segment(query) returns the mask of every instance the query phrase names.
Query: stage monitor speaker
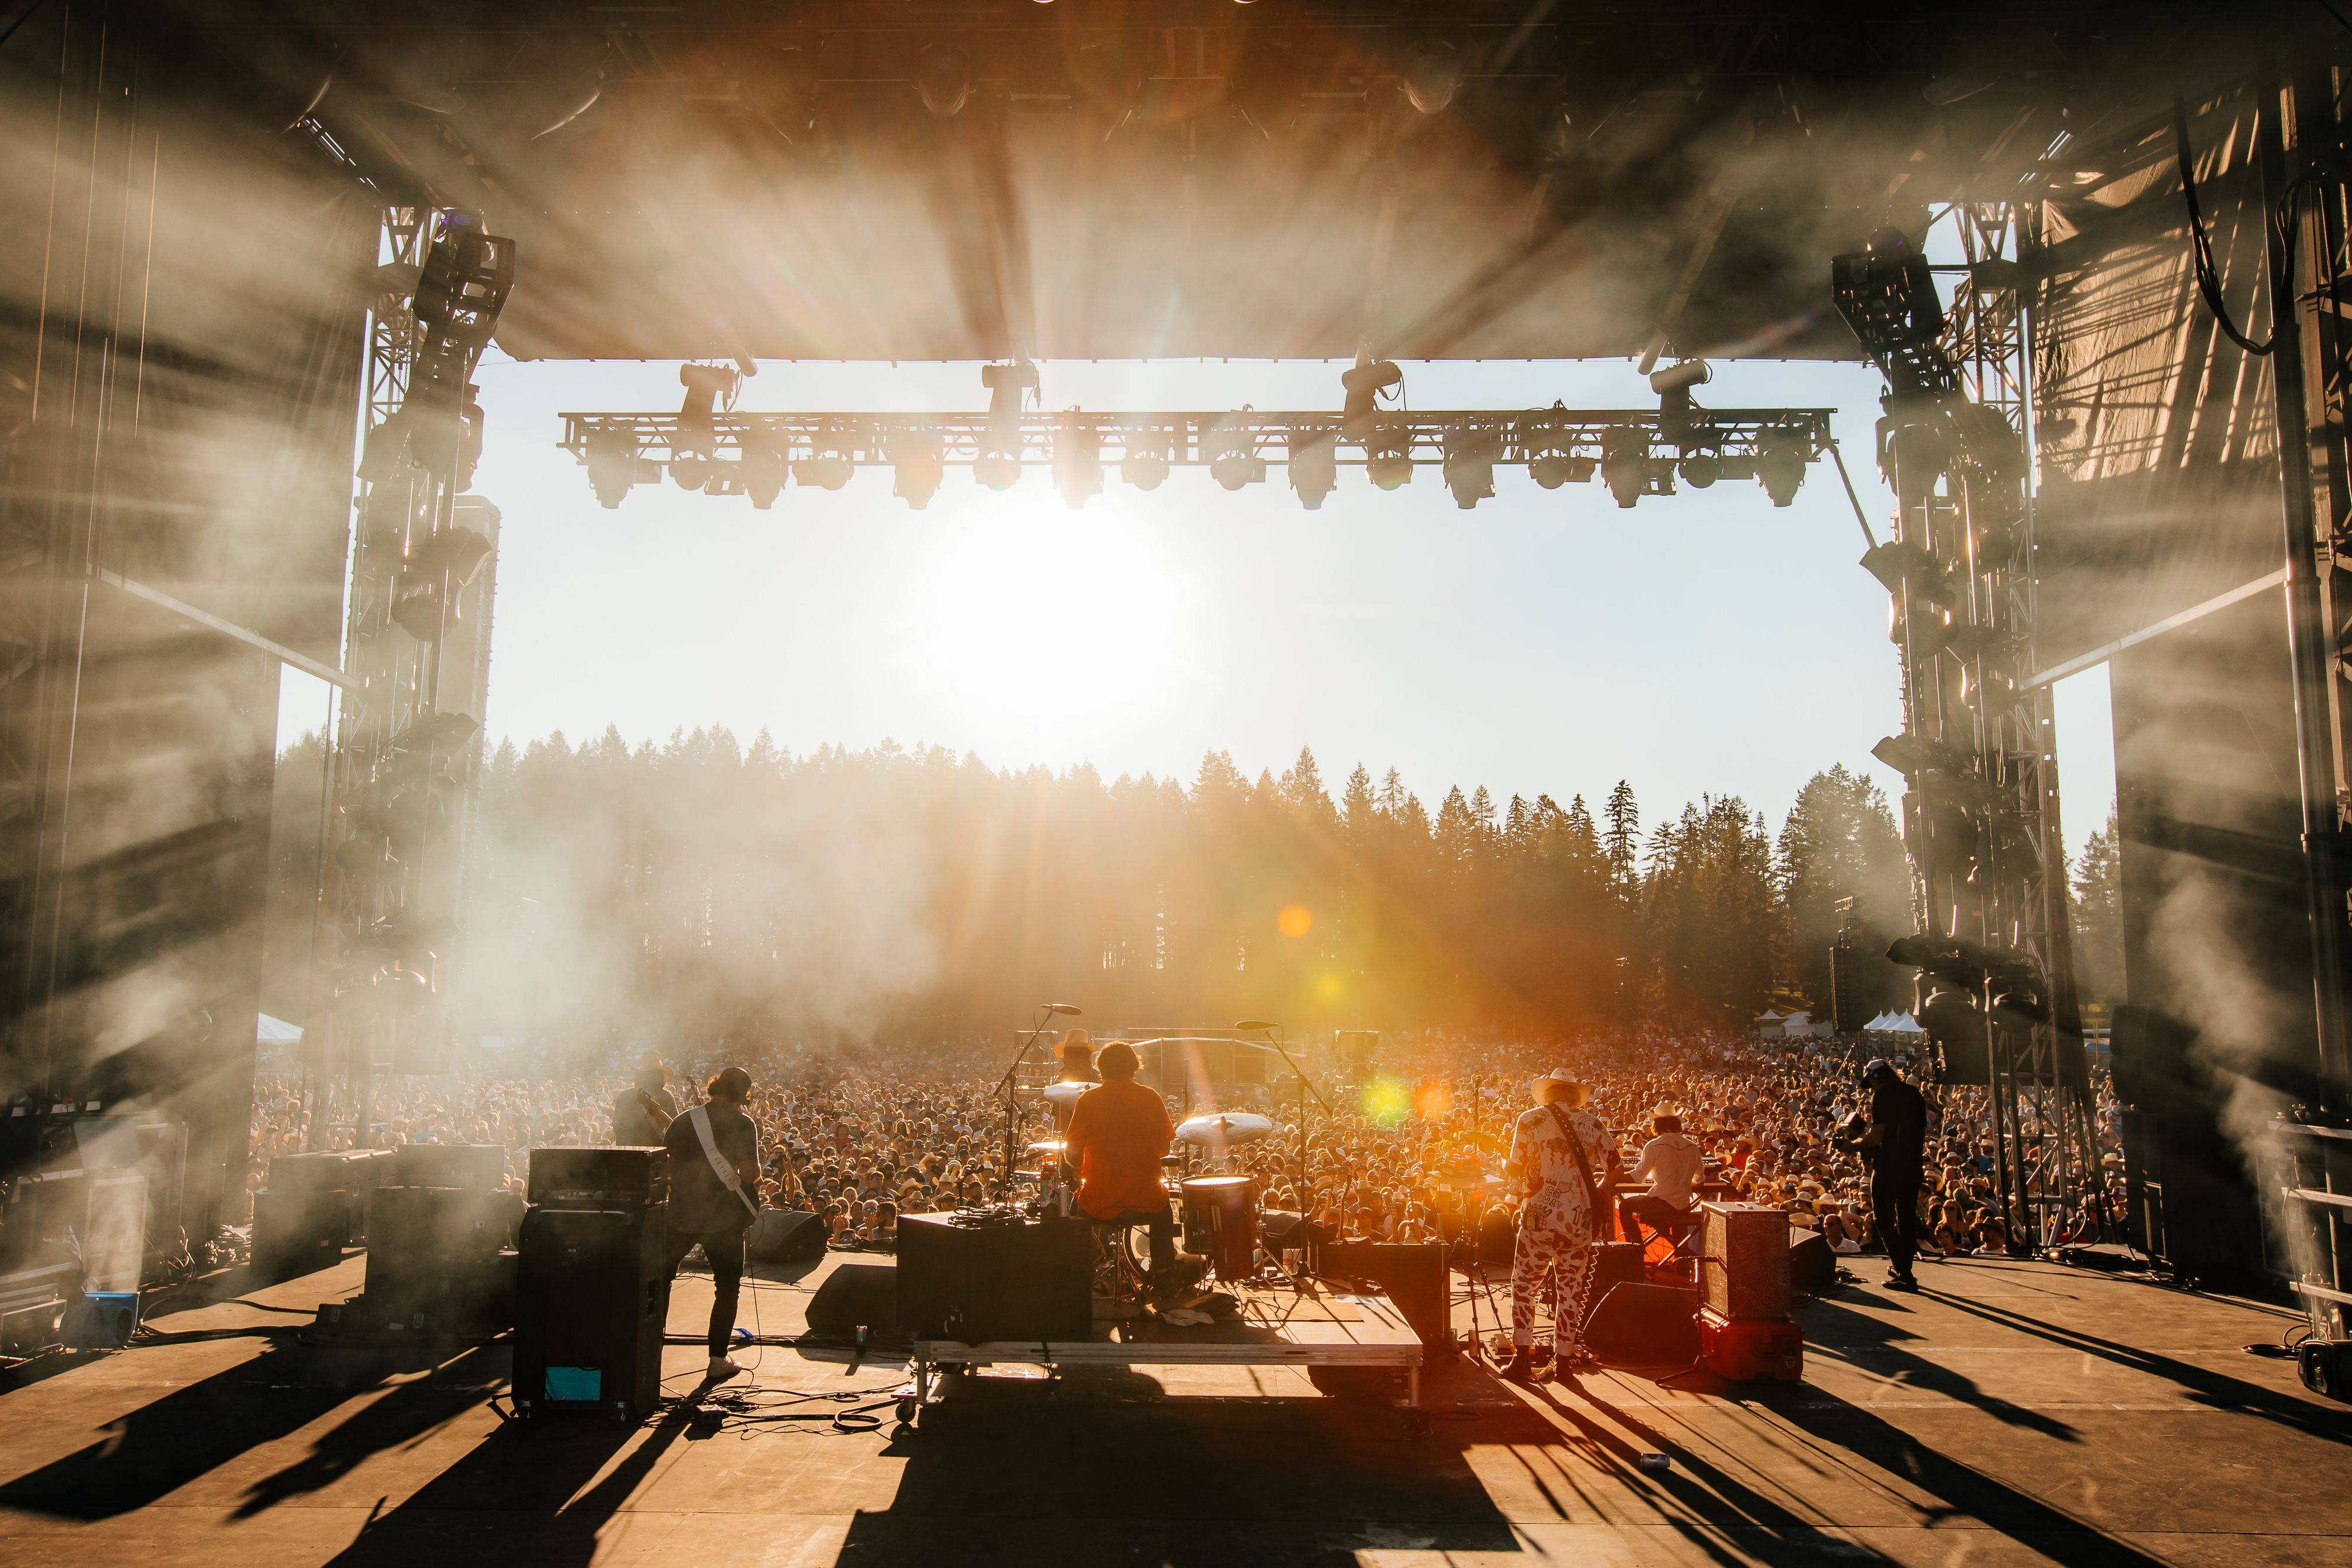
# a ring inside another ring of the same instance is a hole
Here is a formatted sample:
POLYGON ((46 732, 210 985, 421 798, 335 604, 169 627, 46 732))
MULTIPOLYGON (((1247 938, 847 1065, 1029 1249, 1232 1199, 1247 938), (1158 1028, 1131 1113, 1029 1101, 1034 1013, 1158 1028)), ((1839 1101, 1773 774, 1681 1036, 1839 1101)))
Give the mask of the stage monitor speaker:
POLYGON ((751 1263, 772 1265, 814 1261, 824 1258, 827 1249, 827 1226, 821 1216, 802 1210, 763 1209, 746 1233, 746 1256, 751 1263))
POLYGON ((108 1169, 89 1178, 86 1219, 80 1234, 84 1291, 131 1292, 134 1297, 142 1284, 147 1230, 148 1185, 145 1176, 133 1170, 108 1169))
POLYGON ((1687 1288, 1645 1283, 1622 1283, 1612 1288, 1591 1314, 1585 1331, 1586 1346, 1601 1363, 1621 1367, 1688 1366, 1698 1359, 1697 1293, 1687 1288))
POLYGON ((429 1144, 410 1144, 396 1149, 389 1184, 407 1187, 442 1187, 478 1192, 495 1191, 504 1186, 508 1153, 502 1146, 429 1144))
POLYGON ((633 1420, 649 1413, 659 1396, 663 1339, 670 1295, 663 1205, 600 1210, 533 1207, 522 1219, 516 1296, 512 1388, 517 1411, 527 1417, 539 1410, 597 1411, 633 1420))
POLYGON ((844 1264, 825 1277, 809 1301, 805 1319, 809 1333, 821 1339, 853 1341, 861 1330, 877 1338, 898 1338, 898 1270, 895 1265, 844 1264))
POLYGON ((991 1220, 975 1223, 973 1211, 905 1216, 899 1220, 897 1320, 904 1333, 919 1339, 945 1339, 971 1343, 1001 1340, 1086 1340, 1092 1334, 1091 1283, 1093 1244, 1089 1225, 1077 1219, 1005 1223, 991 1220))
POLYGON ((527 1193, 530 1203, 537 1206, 594 1208, 664 1203, 667 1195, 667 1150, 661 1147, 538 1147, 530 1152, 527 1193))
POLYGON ((1378 1285, 1402 1313, 1426 1349, 1448 1354, 1455 1349, 1450 1323, 1449 1282, 1443 1245, 1436 1243, 1394 1243, 1362 1241, 1327 1242, 1316 1249, 1314 1269, 1318 1277, 1360 1280, 1378 1285))
POLYGON ((1312 1248, 1324 1242, 1324 1231, 1302 1214, 1289 1211, 1267 1210, 1259 1214, 1258 1228, 1260 1244, 1277 1260, 1286 1249, 1312 1248))
POLYGON ((1617 1285, 1645 1282, 1644 1249, 1640 1242, 1598 1242, 1592 1246, 1593 1267, 1585 1299, 1585 1321, 1589 1325, 1606 1294, 1617 1285))
POLYGON ((255 1193, 251 1232, 250 1270, 257 1279, 273 1281, 313 1272, 339 1262, 351 1228, 351 1195, 332 1189, 279 1191, 266 1186, 255 1193))
POLYGON ((1787 1317, 1790 1301, 1790 1252, 1788 1218, 1781 1210, 1759 1205, 1709 1202, 1701 1205, 1701 1290, 1703 1304, 1727 1322, 1763 1321, 1787 1317))
POLYGON ((1793 1227, 1790 1228, 1789 1284, 1793 1295, 1820 1296, 1834 1286, 1837 1268, 1836 1258, 1826 1237, 1819 1231, 1793 1227))

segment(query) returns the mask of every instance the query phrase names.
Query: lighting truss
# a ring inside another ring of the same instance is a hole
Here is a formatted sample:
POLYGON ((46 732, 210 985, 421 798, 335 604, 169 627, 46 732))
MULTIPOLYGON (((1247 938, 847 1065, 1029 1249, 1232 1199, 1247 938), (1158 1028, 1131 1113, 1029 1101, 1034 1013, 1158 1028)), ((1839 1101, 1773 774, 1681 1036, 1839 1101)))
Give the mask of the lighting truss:
POLYGON ((1239 447, 1269 464, 1286 466, 1301 453, 1342 467, 1364 468, 1370 453, 1407 455, 1438 473, 1449 451, 1475 447, 1501 467, 1569 459, 1566 471, 1589 478, 1606 452, 1638 452, 1646 465, 1640 494, 1673 494, 1679 465, 1696 453, 1711 455, 1726 478, 1756 477, 1760 455, 1800 451, 1809 464, 1829 444, 1831 411, 1824 409, 1689 410, 1665 433, 1656 410, 1518 410, 1382 413, 1370 429, 1351 436, 1332 412, 1027 412, 1015 423, 987 413, 739 413, 717 416, 709 432, 682 432, 675 413, 565 413, 562 446, 585 465, 593 453, 609 467, 625 452, 634 456, 633 482, 654 483, 677 461, 710 457, 704 493, 743 494, 736 480, 744 452, 780 455, 788 464, 821 454, 844 455, 856 467, 889 467, 908 450, 936 451, 940 464, 965 467, 1000 452, 1025 467, 1049 467, 1063 441, 1089 444, 1107 472, 1118 472, 1130 456, 1162 458, 1171 467, 1205 467, 1239 447))

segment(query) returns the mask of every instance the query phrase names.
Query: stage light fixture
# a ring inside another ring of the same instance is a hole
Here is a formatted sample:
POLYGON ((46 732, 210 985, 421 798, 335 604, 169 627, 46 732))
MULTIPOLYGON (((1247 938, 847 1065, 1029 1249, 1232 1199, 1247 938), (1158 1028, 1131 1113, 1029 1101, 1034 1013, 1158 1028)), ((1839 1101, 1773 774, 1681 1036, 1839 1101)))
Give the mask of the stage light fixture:
POLYGON ((894 465, 894 493, 916 510, 924 510, 937 492, 943 478, 944 464, 942 444, 935 433, 925 431, 908 433, 892 441, 889 455, 894 465))
POLYGON ((1885 737, 1871 749, 1874 758, 1909 780, 1927 773, 1938 772, 1957 775, 1966 772, 1968 758, 1948 744, 1929 740, 1910 732, 1885 737))
POLYGON ((668 466, 669 477, 681 487, 693 491, 703 489, 710 473, 710 460, 693 453, 683 453, 673 457, 668 466))
POLYGON ((1066 505, 1075 509, 1082 508, 1087 499, 1102 492, 1104 486, 1098 432, 1072 421, 1066 421, 1056 434, 1052 460, 1055 483, 1066 505))
POLYGON ((1166 478, 1170 470, 1169 439, 1163 433, 1137 434, 1127 441, 1120 465, 1120 475, 1124 482, 1144 491, 1155 490, 1166 478))
POLYGON ((1001 493, 1008 490, 1019 480, 1022 465, 1017 457, 1001 451, 992 451, 974 459, 972 469, 975 478, 989 488, 1001 493))
POLYGON ((1647 488, 1650 478, 1649 442, 1643 431, 1627 425, 1611 428, 1604 436, 1599 471, 1619 507, 1632 508, 1647 488))
POLYGON ((764 434, 746 437, 739 475, 744 491, 756 509, 771 509, 785 483, 787 466, 784 458, 764 434))
POLYGON ((845 487, 854 474, 855 464, 845 446, 836 441, 828 443, 807 458, 791 464, 793 479, 799 484, 831 491, 838 491, 845 487))
POLYGON ((1757 475, 1774 507, 1782 509, 1791 505, 1804 477, 1810 457, 1798 433, 1785 429, 1767 431, 1758 443, 1757 475))
POLYGON ((1478 501, 1493 495, 1493 464, 1496 450, 1492 436, 1486 432, 1466 427, 1448 430, 1445 434, 1442 474, 1460 509, 1473 509, 1478 501))
POLYGON ((1460 54, 1449 42, 1434 40, 1419 44, 1407 52, 1399 69, 1407 98, 1414 109, 1425 116, 1442 112, 1451 104, 1463 84, 1464 73, 1460 54))
POLYGON ((1412 482, 1415 468, 1408 438, 1400 435, 1386 438, 1367 449, 1367 472, 1373 484, 1384 491, 1392 492, 1412 482))
POLYGON ((454 527, 434 533, 418 547, 411 558, 410 570, 423 578, 444 573, 452 587, 461 587, 471 581, 493 550, 487 536, 469 527, 454 527))
POLYGON ((636 440, 630 432, 610 427, 590 430, 583 442, 583 455, 592 487, 601 507, 615 510, 635 482, 638 461, 636 440))
POLYGON ((1228 491, 1235 491, 1266 477, 1266 460, 1255 455, 1253 437, 1245 427, 1231 425, 1218 427, 1210 444, 1213 454, 1209 465, 1213 478, 1228 491))
POLYGON ((961 49, 949 44, 934 44, 922 49, 915 66, 914 79, 919 95, 927 110, 941 120, 954 117, 965 107, 973 88, 970 57, 961 49))
POLYGON ((1379 392, 1402 384, 1402 369, 1390 360, 1374 360, 1368 349, 1360 351, 1353 368, 1342 372, 1343 402, 1341 430, 1351 439, 1361 440, 1371 431, 1376 416, 1379 392))
POLYGON ((1683 454, 1680 458, 1679 470, 1682 480, 1696 489, 1704 489, 1711 486, 1722 476, 1724 465, 1720 454, 1706 449, 1696 449, 1683 454))
POLYGON ((1711 366, 1705 359, 1685 361, 1653 371, 1648 379, 1652 391, 1663 397, 1678 392, 1686 393, 1690 388, 1711 382, 1711 366))
POLYGON ((732 367, 690 363, 680 366, 679 380, 687 389, 678 417, 681 448, 689 436, 697 438, 690 449, 701 455, 709 456, 716 413, 722 400, 730 408, 740 390, 740 373, 732 367))
POLYGON ((1900 593, 1907 581, 1915 595, 1948 602, 1952 595, 1948 573, 1933 555, 1918 545, 1898 539, 1882 542, 1868 549, 1859 563, 1891 593, 1900 593))
POLYGON ((1335 437, 1328 430, 1299 430, 1290 436, 1287 464, 1289 480, 1304 508, 1318 511, 1336 487, 1337 467, 1335 437))

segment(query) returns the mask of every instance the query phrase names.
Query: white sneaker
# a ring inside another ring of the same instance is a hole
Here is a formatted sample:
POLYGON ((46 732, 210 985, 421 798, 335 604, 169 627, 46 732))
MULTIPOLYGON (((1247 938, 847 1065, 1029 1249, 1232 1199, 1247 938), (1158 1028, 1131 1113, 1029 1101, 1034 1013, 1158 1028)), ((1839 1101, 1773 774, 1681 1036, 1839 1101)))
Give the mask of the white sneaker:
POLYGON ((748 1369, 730 1357, 722 1355, 709 1358, 707 1370, 707 1380, 711 1383, 722 1382, 744 1374, 748 1369))

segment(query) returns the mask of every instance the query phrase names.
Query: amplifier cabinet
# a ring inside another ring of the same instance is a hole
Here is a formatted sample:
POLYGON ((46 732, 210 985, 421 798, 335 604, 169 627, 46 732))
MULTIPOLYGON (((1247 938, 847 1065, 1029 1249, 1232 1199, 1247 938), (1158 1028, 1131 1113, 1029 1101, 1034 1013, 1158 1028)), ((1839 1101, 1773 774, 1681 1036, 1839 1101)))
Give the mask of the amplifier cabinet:
POLYGON ((643 1417, 659 1398, 662 1350, 670 1291, 665 1244, 666 1205, 601 1209, 532 1207, 521 1223, 511 1391, 518 1411, 527 1416, 541 1411, 603 1412, 625 1420, 643 1417))
POLYGON ((502 1146, 411 1144, 394 1150, 391 1175, 385 1184, 415 1187, 445 1187, 480 1192, 495 1191, 504 1186, 508 1153, 502 1146))
POLYGON ((276 1281, 312 1272, 339 1262, 351 1228, 350 1195, 331 1189, 297 1189, 286 1191, 266 1186, 254 1194, 250 1270, 260 1280, 276 1281))
POLYGON ((1455 1348, 1450 1322, 1450 1285, 1443 1244, 1361 1241, 1331 1241, 1311 1248, 1313 1269, 1318 1277, 1363 1281, 1379 1286, 1411 1324, 1426 1350, 1450 1355, 1455 1348))
POLYGON ((1089 1226, 1082 1220, 1055 1219, 1013 1223, 957 1224, 963 1216, 950 1213, 902 1216, 898 1227, 897 1319, 900 1331, 917 1339, 947 1339, 968 1343, 1089 1339, 1092 1330, 1091 1282, 1093 1243, 1089 1226))
POLYGON ((1783 1211, 1758 1204, 1708 1202, 1702 1205, 1701 1305, 1728 1322, 1787 1319, 1790 1310, 1790 1225, 1783 1211))
POLYGON ((605 1208, 666 1202, 667 1192, 667 1149, 661 1147, 603 1146, 534 1148, 530 1155, 527 1198, 532 1205, 551 1207, 605 1208))

